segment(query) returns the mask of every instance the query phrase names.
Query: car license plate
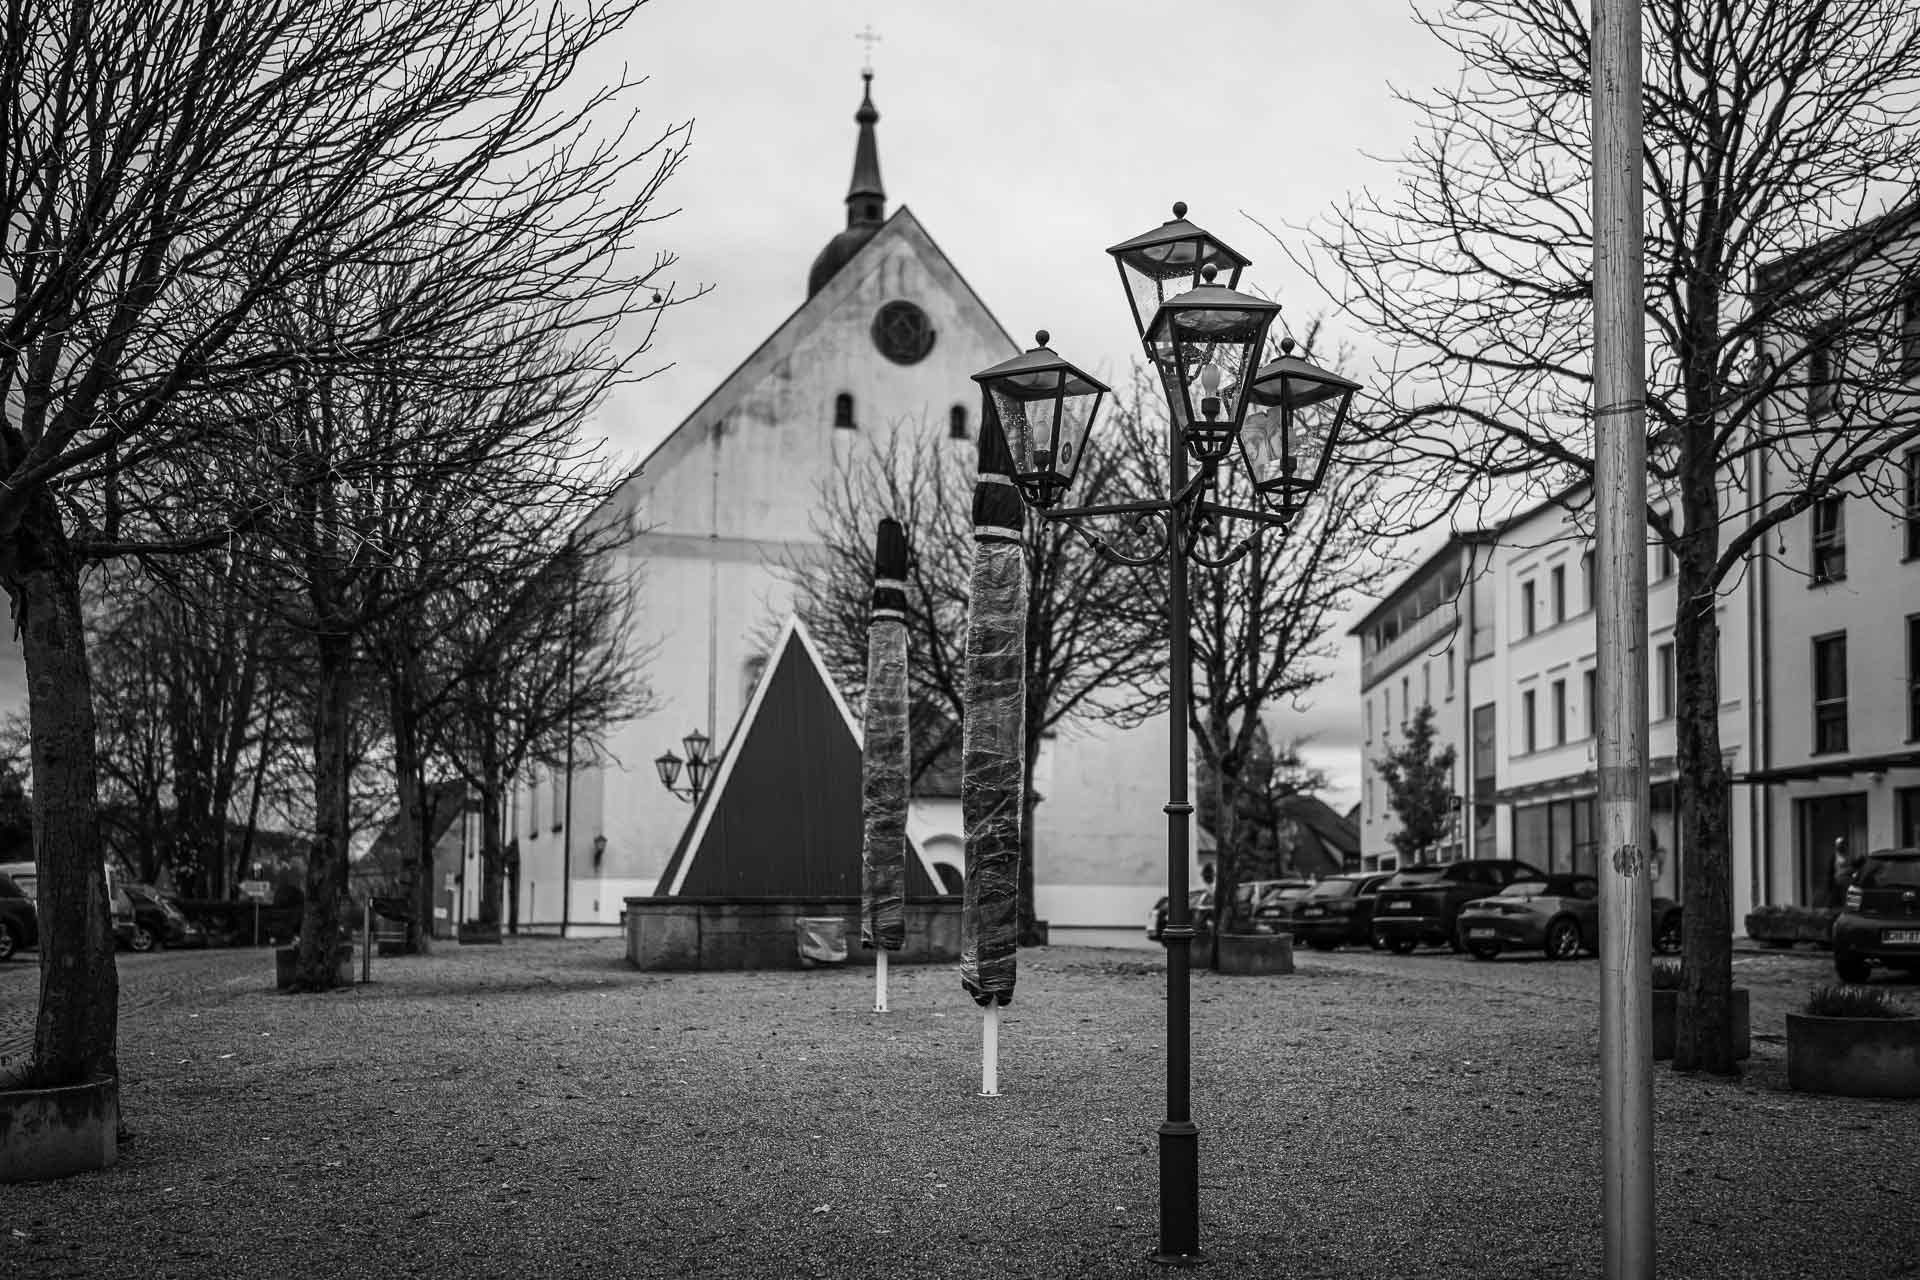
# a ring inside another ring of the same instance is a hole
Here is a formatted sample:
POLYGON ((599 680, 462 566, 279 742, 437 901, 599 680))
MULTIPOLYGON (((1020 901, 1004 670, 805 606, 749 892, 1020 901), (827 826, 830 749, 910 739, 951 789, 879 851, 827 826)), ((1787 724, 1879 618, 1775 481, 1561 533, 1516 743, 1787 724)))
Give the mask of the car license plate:
POLYGON ((1412 909, 1412 903, 1404 901, 1393 901, 1386 904, 1386 910, 1397 910, 1404 911, 1412 909))
POLYGON ((1476 939, 1491 939, 1497 937, 1497 930, 1490 928, 1473 928, 1468 930, 1468 937, 1476 939))
POLYGON ((1885 930, 1882 935, 1882 942, 1887 945, 1920 945, 1920 930, 1885 930))
POLYGON ((1302 915, 1308 917, 1319 917, 1325 915, 1325 909, 1321 907, 1307 907, 1302 910, 1302 915))

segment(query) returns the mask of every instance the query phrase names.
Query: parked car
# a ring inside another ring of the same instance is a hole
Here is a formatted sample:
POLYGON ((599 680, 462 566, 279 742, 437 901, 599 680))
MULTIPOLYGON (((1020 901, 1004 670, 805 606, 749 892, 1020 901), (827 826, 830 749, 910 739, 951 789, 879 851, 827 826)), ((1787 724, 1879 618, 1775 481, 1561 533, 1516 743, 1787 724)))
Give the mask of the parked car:
MULTIPOLYGON (((132 901, 125 892, 125 884, 109 862, 106 869, 112 929, 117 945, 124 946, 130 945, 135 929, 132 901)), ((37 901, 38 873, 36 863, 32 861, 0 862, 0 875, 9 876, 28 899, 37 901)))
MULTIPOLYGON (((1213 914, 1213 897, 1211 888, 1202 888, 1189 891, 1189 912, 1197 936, 1206 936, 1211 933, 1213 914)), ((1147 930, 1148 938, 1156 941, 1161 940, 1166 924, 1168 898, 1163 895, 1156 902, 1150 915, 1147 930)))
POLYGON ((1391 873, 1362 873, 1329 876, 1314 885, 1294 907, 1291 919, 1291 930, 1295 938, 1315 950, 1332 950, 1345 943, 1373 945, 1372 923, 1380 887, 1391 878, 1391 873))
POLYGON ((1866 982, 1875 965, 1920 972, 1920 848, 1899 848, 1870 852, 1846 893, 1843 908, 1833 925, 1832 952, 1837 976, 1844 982, 1866 982))
POLYGON ((1260 887, 1248 913, 1256 932, 1281 932, 1287 929, 1299 904, 1313 888, 1313 882, 1305 879, 1281 879, 1255 882, 1260 887))
POLYGON ((38 946, 38 921, 34 900, 9 876, 0 872, 0 963, 9 960, 20 950, 38 946))
POLYGON ((208 941, 205 929, 187 917, 175 902, 150 886, 128 883, 124 888, 132 906, 134 927, 125 945, 135 952, 144 952, 164 947, 205 947, 208 941))
MULTIPOLYGON (((1492 959, 1508 949, 1544 950, 1551 959, 1573 959, 1584 951, 1599 951, 1599 883, 1593 875, 1561 873, 1512 883, 1496 895, 1467 902, 1460 910, 1457 923, 1458 943, 1475 959, 1492 959)), ((1668 898, 1652 898, 1652 934, 1655 952, 1670 954, 1679 951, 1681 935, 1680 906, 1668 898)))
POLYGON ((1397 871, 1380 889, 1373 922, 1374 935, 1380 947, 1405 955, 1422 943, 1443 944, 1459 951, 1461 945, 1455 929, 1459 912, 1467 902, 1496 892, 1519 879, 1545 880, 1546 874, 1529 864, 1513 860, 1472 860, 1441 864, 1421 865, 1397 871))

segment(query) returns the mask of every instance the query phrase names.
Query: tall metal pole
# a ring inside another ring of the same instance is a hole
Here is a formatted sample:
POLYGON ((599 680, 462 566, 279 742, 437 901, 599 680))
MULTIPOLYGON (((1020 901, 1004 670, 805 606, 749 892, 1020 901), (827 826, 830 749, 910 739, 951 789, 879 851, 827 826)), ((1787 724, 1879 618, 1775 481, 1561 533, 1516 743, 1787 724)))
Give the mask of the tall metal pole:
MULTIPOLYGON (((1169 514, 1168 546, 1169 690, 1169 799, 1164 809, 1168 817, 1168 923, 1162 934, 1168 954, 1166 1117, 1159 1129, 1160 1245, 1154 1260, 1175 1266, 1198 1258, 1198 1131, 1190 1116, 1190 968, 1193 931, 1188 899, 1188 846, 1191 806, 1187 785, 1189 672, 1185 509, 1177 505, 1169 514)), ((1169 493, 1180 495, 1187 484, 1187 460, 1178 422, 1169 423, 1169 493)))
POLYGON ((1608 1280, 1650 1280, 1654 1273, 1650 986, 1651 925, 1648 851, 1646 547, 1641 78, 1641 21, 1638 0, 1594 0, 1592 11, 1595 449, 1599 727, 1598 752, 1601 912, 1601 1082, 1603 1161, 1604 1274, 1608 1280))

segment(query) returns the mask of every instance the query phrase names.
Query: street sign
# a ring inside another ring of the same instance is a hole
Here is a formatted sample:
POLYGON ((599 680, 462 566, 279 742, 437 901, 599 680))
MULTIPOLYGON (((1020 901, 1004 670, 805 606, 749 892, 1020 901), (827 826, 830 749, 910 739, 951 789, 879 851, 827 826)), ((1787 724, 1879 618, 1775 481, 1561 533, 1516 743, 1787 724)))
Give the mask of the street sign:
POLYGON ((272 896, 272 887, 271 882, 263 880, 244 880, 239 883, 238 888, 242 898, 263 902, 269 901, 272 896))

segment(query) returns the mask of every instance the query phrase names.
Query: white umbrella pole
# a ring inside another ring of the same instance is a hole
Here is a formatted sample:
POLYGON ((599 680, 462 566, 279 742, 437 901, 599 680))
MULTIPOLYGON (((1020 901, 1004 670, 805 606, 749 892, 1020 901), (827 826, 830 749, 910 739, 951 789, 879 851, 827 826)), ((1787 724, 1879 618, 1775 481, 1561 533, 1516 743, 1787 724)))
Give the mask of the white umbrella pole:
POLYGON ((875 973, 875 1001, 874 1012, 879 1013, 889 1012, 887 994, 888 966, 887 951, 882 948, 877 950, 875 973))
POLYGON ((991 1000, 984 1008, 982 1026, 982 1085, 980 1097, 999 1097, 997 1085, 998 1065, 999 1005, 991 1000))

